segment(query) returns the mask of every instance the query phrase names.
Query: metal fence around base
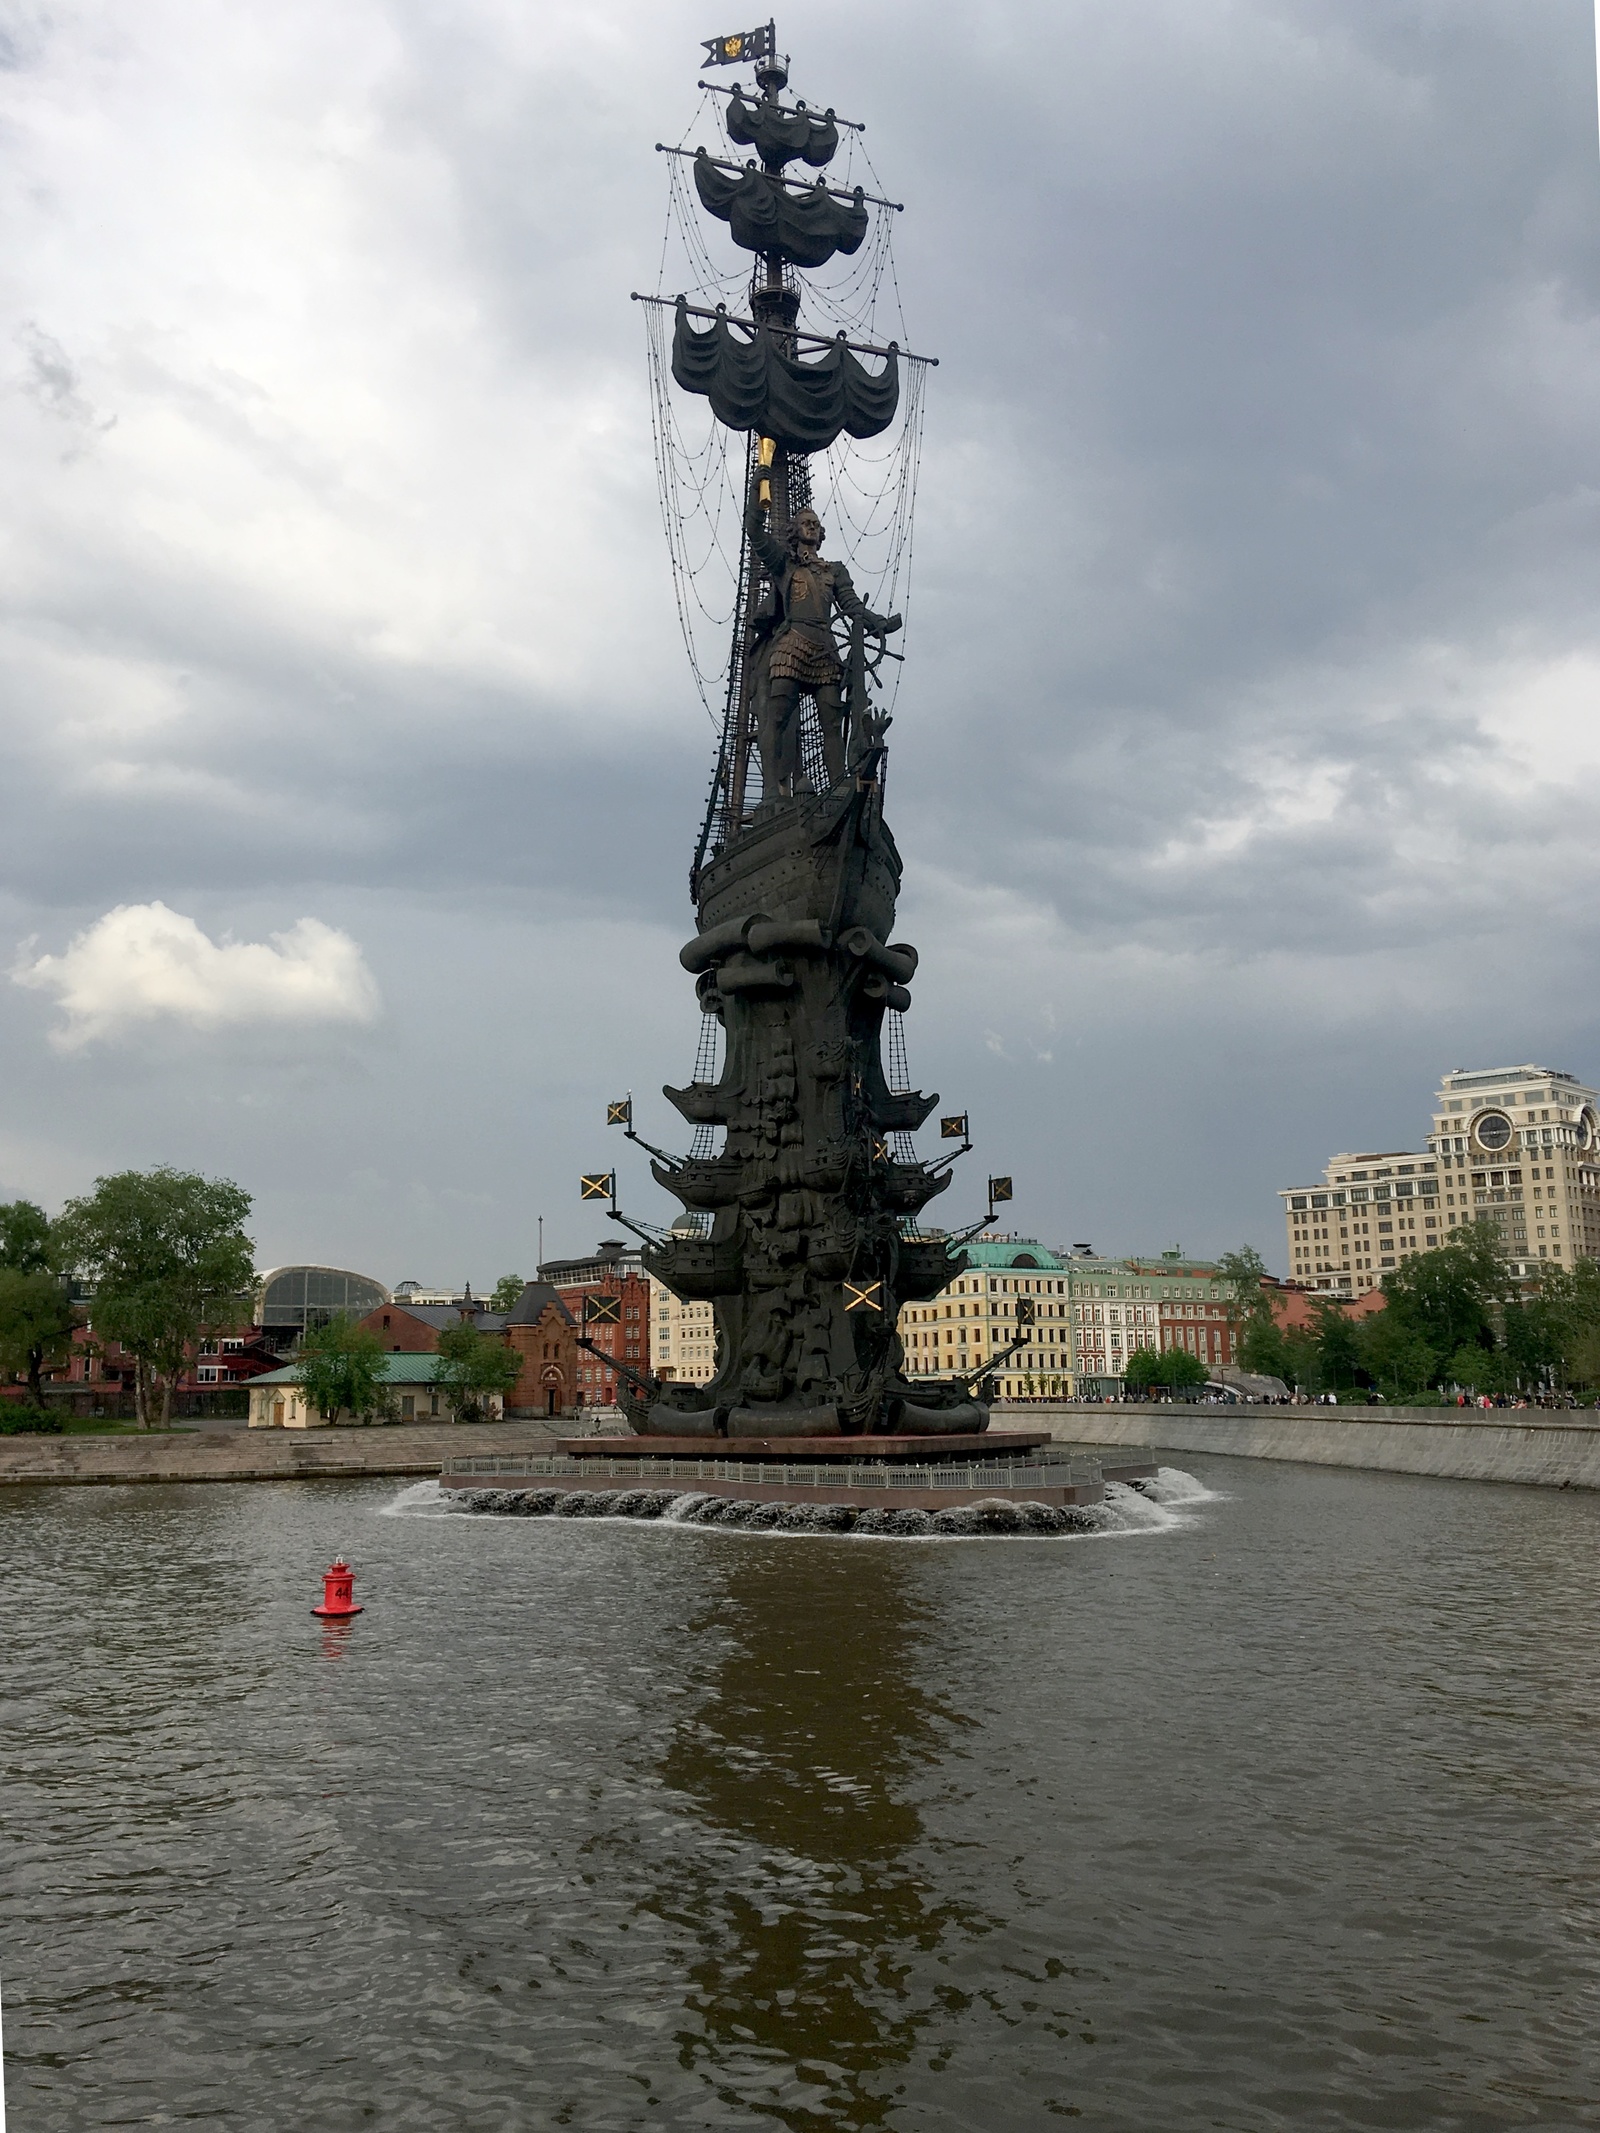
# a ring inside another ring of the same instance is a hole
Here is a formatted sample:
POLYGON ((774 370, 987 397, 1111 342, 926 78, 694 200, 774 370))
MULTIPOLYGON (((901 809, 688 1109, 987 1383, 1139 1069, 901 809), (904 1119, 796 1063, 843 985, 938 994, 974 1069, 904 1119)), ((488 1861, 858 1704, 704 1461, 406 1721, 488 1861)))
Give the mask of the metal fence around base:
POLYGON ((710 1482, 753 1482, 796 1487, 834 1487, 933 1490, 973 1490, 1079 1486, 1101 1480, 1099 1463, 1028 1465, 1010 1461, 929 1466, 886 1465, 850 1466, 834 1463, 732 1461, 712 1458, 573 1458, 562 1455, 483 1455, 449 1459, 443 1470, 444 1478, 493 1480, 593 1477, 597 1483, 710 1482))

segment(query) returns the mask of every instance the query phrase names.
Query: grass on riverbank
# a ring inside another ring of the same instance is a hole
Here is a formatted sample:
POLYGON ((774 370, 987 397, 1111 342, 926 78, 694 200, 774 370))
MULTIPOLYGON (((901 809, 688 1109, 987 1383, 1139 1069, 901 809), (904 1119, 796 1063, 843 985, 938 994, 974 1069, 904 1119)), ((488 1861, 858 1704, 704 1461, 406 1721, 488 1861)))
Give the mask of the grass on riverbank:
POLYGON ((57 1411, 13 1407, 8 1403, 0 1409, 0 1438, 28 1436, 76 1436, 110 1434, 143 1434, 136 1423, 114 1417, 65 1415, 57 1411))

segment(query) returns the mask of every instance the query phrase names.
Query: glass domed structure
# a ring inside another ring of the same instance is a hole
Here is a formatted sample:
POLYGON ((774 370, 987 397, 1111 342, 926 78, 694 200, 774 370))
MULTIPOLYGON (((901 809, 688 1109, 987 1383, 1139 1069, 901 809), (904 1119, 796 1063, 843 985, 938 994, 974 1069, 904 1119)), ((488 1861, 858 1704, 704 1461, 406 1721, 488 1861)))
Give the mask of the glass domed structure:
POLYGON ((353 1271, 318 1265, 290 1265, 269 1270, 261 1278, 255 1320, 263 1326, 292 1327, 298 1332, 341 1313, 358 1318, 392 1300, 386 1285, 353 1271))

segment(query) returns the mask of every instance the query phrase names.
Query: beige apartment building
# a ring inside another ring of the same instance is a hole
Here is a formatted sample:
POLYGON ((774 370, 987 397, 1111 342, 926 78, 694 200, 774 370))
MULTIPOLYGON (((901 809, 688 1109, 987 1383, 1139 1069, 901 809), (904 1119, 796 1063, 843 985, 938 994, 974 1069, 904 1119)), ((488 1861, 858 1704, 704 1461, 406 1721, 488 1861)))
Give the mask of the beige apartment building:
POLYGON ((710 1302, 684 1302, 653 1276, 648 1276, 650 1295, 650 1369, 656 1377, 700 1384, 709 1382, 715 1374, 716 1354, 714 1308, 710 1302))
POLYGON ((1492 1224, 1516 1274, 1535 1282, 1544 1265, 1600 1255, 1600 1096, 1569 1074, 1535 1064, 1495 1070, 1456 1070, 1444 1077, 1435 1097, 1432 1127, 1422 1150, 1338 1154, 1329 1161, 1321 1184, 1283 1190, 1290 1278, 1308 1288, 1343 1296, 1362 1295, 1414 1255, 1446 1242, 1452 1231, 1474 1220, 1492 1224))
POLYGON ((1065 1259, 1030 1239, 983 1237, 964 1246, 968 1266, 936 1298, 903 1307, 897 1324, 905 1351, 905 1373, 910 1379, 966 1375, 1006 1347, 1017 1331, 1017 1299, 1024 1296, 1033 1299, 1035 1315, 1029 1347, 1010 1358, 999 1380, 1002 1397, 1065 1396, 1072 1386, 1073 1357, 1070 1277, 1065 1259))

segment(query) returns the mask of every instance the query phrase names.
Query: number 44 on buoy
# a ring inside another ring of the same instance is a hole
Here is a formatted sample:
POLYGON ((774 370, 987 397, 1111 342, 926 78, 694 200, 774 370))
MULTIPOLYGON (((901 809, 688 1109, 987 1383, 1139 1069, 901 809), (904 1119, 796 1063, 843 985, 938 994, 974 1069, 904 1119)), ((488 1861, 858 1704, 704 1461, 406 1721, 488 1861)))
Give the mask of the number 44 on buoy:
POLYGON ((341 1556, 324 1572, 324 1591, 322 1601, 311 1610, 314 1615, 327 1619, 347 1619, 365 1610, 353 1600, 353 1571, 341 1556))

